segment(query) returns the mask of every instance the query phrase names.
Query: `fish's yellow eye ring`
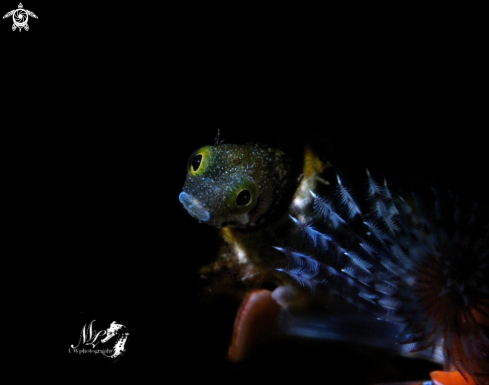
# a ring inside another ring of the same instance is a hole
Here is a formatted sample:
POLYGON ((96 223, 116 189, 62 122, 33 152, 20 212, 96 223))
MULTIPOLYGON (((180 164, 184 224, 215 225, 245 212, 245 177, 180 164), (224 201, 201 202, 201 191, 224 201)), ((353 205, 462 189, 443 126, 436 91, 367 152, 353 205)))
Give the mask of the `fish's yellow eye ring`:
POLYGON ((190 175, 194 175, 193 176, 201 174, 207 169, 211 155, 212 151, 210 147, 206 146, 199 149, 192 154, 189 158, 187 165, 187 169, 190 175))
POLYGON ((251 180, 241 180, 236 184, 236 188, 232 189, 233 192, 230 195, 228 199, 228 204, 230 211, 236 214, 244 214, 249 212, 253 209, 255 205, 257 200, 258 190, 256 184, 251 180))

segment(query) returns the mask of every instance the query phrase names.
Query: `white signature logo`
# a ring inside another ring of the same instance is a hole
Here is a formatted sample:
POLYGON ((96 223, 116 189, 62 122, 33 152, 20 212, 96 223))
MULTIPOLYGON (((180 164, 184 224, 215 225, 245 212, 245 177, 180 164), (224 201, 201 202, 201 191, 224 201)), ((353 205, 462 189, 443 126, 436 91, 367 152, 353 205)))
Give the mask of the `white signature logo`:
POLYGON ((107 330, 102 330, 98 332, 92 326, 95 321, 94 319, 88 326, 84 325, 82 329, 79 342, 76 346, 70 345, 74 353, 93 353, 97 354, 100 353, 110 358, 115 359, 121 356, 125 353, 125 345, 129 334, 126 326, 116 323, 116 321, 112 322, 107 330), (100 343, 104 344, 115 337, 111 348, 93 350, 100 343))
POLYGON ((24 9, 22 3, 19 3, 18 8, 9 12, 3 16, 3 19, 8 18, 6 17, 12 16, 13 21, 12 30, 14 31, 18 28, 20 33, 23 27, 27 31, 30 29, 27 23, 29 16, 33 17, 37 19, 38 17, 31 11, 24 9))

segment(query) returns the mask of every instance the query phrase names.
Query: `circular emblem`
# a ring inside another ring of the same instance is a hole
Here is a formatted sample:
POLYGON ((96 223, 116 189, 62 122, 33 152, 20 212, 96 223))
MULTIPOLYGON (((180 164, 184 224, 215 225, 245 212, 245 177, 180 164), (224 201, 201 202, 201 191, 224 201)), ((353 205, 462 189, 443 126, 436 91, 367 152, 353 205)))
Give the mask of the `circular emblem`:
POLYGON ((13 21, 17 28, 22 28, 26 25, 27 25, 28 18, 28 14, 27 13, 24 9, 20 8, 16 10, 15 10, 13 14, 13 21))
POLYGON ((12 30, 14 31, 18 28, 20 32, 23 28, 27 31, 30 29, 27 23, 29 16, 33 17, 37 19, 38 17, 32 12, 28 10, 24 9, 22 3, 19 3, 18 8, 9 12, 3 16, 4 20, 7 17, 12 16, 13 21, 12 30))

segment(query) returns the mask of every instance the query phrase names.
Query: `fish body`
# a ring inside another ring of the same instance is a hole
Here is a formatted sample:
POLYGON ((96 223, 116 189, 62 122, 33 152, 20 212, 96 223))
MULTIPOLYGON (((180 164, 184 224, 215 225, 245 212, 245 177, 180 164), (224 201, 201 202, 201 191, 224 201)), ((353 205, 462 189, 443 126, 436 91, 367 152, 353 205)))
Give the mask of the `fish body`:
POLYGON ((461 202, 456 196, 432 191, 424 196, 412 194, 395 195, 385 183, 380 185, 367 171, 364 191, 352 191, 315 152, 306 147, 301 164, 294 164, 282 151, 254 143, 245 145, 219 144, 198 149, 189 159, 187 177, 179 199, 189 213, 200 221, 219 228, 224 242, 216 260, 201 269, 202 276, 207 278, 213 291, 234 289, 242 295, 251 291, 266 288, 274 291, 274 299, 284 307, 292 310, 316 307, 328 308, 335 322, 344 326, 351 319, 362 319, 356 325, 371 325, 373 338, 387 345, 396 346, 407 352, 420 352, 430 359, 443 363, 445 370, 456 370, 479 385, 489 384, 489 229, 487 218, 474 202, 461 202))
POLYGON ((287 244, 291 235, 295 230, 297 225, 289 218, 289 213, 302 217, 305 206, 310 206, 312 197, 309 191, 317 182, 319 175, 326 166, 308 150, 304 168, 287 157, 283 151, 258 143, 250 143, 245 145, 225 144, 214 146, 206 146, 196 151, 190 158, 188 164, 188 172, 183 190, 180 195, 180 200, 189 213, 201 222, 219 228, 224 243, 215 262, 202 268, 201 273, 214 283, 212 290, 228 291, 231 286, 235 292, 243 294, 251 290, 264 287, 273 288, 294 280, 278 270, 283 266, 283 252, 273 246, 287 244), (249 203, 240 206, 237 202, 244 190, 249 196, 249 203))

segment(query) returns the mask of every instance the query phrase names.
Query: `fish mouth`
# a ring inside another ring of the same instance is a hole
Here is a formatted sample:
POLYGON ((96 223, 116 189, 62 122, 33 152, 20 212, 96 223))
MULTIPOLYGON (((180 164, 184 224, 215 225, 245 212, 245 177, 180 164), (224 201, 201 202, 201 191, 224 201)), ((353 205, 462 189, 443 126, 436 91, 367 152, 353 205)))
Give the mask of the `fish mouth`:
POLYGON ((181 192, 179 196, 180 201, 189 213, 189 214, 203 222, 207 222, 211 216, 209 212, 203 207, 201 203, 198 199, 194 198, 189 194, 185 192, 181 192))

